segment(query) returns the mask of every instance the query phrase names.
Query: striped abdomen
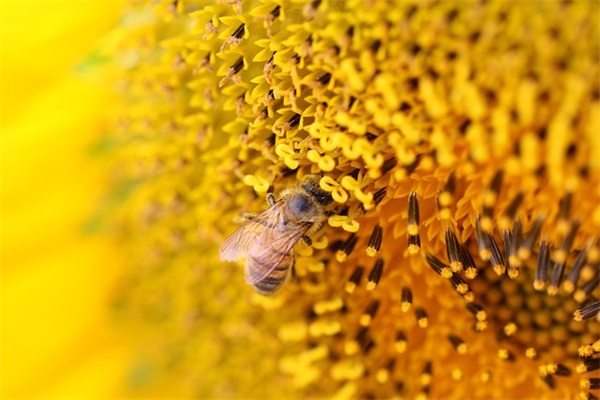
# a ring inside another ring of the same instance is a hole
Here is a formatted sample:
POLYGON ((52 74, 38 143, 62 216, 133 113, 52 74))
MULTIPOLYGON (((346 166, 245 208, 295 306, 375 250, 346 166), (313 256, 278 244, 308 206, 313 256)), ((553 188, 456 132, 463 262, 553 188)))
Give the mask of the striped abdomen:
POLYGON ((294 262, 293 252, 291 251, 282 258, 277 257, 278 264, 273 265, 274 258, 267 255, 261 257, 257 257, 249 255, 246 261, 246 268, 249 270, 250 274, 255 276, 267 274, 265 277, 258 281, 249 283, 255 288, 255 290, 264 295, 273 294, 282 287, 285 282, 291 268, 294 262))

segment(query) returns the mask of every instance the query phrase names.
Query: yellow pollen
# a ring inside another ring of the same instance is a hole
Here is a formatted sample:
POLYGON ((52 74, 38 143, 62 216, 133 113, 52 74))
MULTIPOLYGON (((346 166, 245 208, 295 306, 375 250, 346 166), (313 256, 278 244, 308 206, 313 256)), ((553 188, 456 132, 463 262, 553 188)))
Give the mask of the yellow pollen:
POLYGON ((537 359, 538 355, 538 353, 536 349, 532 347, 530 347, 526 349, 525 354, 526 357, 533 360, 537 359))
POLYGON ((357 286, 354 282, 346 282, 344 288, 345 290, 348 294, 352 294, 355 290, 357 286))
POLYGON ((365 250, 366 254, 370 257, 374 257, 378 254, 378 250, 373 247, 367 247, 365 250))
POLYGON ((390 374, 388 370, 382 368, 377 371, 375 378, 378 383, 382 384, 386 383, 389 379, 389 376, 390 374))

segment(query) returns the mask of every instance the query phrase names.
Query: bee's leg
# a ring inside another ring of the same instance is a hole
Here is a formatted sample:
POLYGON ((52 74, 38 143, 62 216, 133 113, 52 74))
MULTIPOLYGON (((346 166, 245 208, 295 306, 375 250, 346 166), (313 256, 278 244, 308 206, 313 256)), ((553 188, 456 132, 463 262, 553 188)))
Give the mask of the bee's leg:
POLYGON ((336 213, 335 211, 331 210, 328 210, 324 211, 325 216, 329 217, 335 215, 336 213))
POLYGON ((270 206, 273 206, 276 202, 275 197, 273 193, 269 192, 268 194, 267 192, 267 200, 270 206))
POLYGON ((297 276, 295 266, 295 260, 293 257, 291 265, 291 280, 295 282, 297 281, 297 276))
POLYGON ((243 219, 246 220, 250 220, 254 219, 257 215, 258 214, 252 213, 243 213, 242 216, 243 219))
POLYGON ((304 241, 308 246, 312 246, 312 240, 309 236, 305 235, 303 235, 302 238, 304 241))

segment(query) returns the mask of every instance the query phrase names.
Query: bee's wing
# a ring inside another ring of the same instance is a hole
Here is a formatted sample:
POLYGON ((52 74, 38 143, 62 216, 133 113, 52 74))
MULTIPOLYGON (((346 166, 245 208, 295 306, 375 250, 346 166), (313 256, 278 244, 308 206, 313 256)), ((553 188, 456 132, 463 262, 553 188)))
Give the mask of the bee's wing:
POLYGON ((224 241, 219 250, 220 259, 224 261, 236 261, 247 256, 249 249, 256 245, 258 238, 266 231, 271 231, 276 229, 282 210, 283 203, 280 201, 250 220, 245 222, 224 241))
POLYGON ((290 224, 283 232, 279 228, 279 221, 281 217, 282 207, 282 203, 278 202, 267 211, 272 210, 268 213, 263 213, 252 220, 270 227, 261 231, 256 237, 253 245, 248 248, 247 256, 253 258, 253 264, 261 265, 264 268, 250 268, 246 262, 245 277, 247 283, 253 285, 260 282, 272 273, 289 255, 297 241, 305 234, 312 224, 310 223, 290 224))

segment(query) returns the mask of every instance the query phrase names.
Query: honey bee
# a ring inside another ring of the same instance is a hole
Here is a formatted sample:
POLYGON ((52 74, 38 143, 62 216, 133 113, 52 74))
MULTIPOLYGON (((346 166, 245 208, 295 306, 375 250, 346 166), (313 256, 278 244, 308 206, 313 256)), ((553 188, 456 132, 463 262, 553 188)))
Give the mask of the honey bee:
POLYGON ((319 177, 315 175, 307 175, 302 180, 299 185, 288 188, 282 191, 280 198, 277 202, 271 192, 267 196, 270 207, 258 215, 248 220, 227 238, 220 248, 219 254, 222 261, 236 261, 242 258, 246 257, 244 274, 246 283, 252 286, 258 292, 264 295, 270 295, 279 290, 285 282, 294 263, 293 247, 302 238, 309 246, 313 243, 308 235, 318 231, 327 215, 325 207, 332 203, 331 195, 319 187, 319 177))

